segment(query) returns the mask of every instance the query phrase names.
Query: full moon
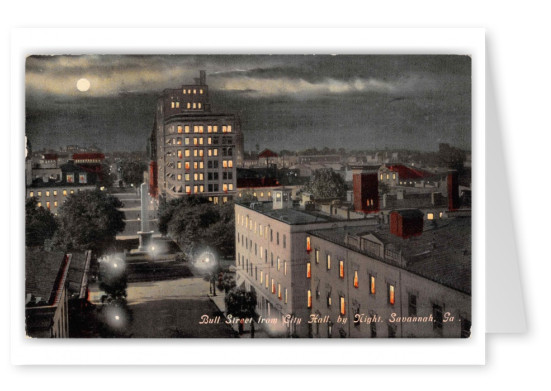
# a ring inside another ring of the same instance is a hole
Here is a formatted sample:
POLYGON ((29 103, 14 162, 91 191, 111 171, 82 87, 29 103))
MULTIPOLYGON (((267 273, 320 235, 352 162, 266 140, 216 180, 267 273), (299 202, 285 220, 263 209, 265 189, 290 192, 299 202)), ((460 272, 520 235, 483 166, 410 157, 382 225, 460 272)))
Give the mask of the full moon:
POLYGON ((76 86, 79 91, 84 92, 89 90, 90 86, 90 84, 89 80, 88 80, 84 78, 78 80, 76 86))

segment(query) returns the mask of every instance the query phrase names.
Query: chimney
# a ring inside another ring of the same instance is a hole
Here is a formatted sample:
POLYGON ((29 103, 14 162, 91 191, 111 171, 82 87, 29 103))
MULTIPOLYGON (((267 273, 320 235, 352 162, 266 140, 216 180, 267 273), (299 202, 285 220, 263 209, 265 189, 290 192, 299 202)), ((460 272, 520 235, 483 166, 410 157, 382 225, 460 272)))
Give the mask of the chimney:
POLYGON ((206 71, 204 70, 200 70, 200 74, 199 83, 201 85, 206 85, 206 71))
POLYGON ((351 167, 353 174, 353 203, 355 211, 359 212, 368 213, 378 212, 379 208, 378 179, 378 166, 355 166, 351 167))
POLYGON ((459 204, 458 175, 457 171, 448 171, 447 181, 448 203, 448 209, 451 211, 455 210, 459 208, 459 204))
POLYGON ((405 239, 414 236, 418 236, 422 234, 423 230, 424 213, 417 209, 408 209, 404 210, 391 211, 390 215, 390 233, 397 236, 405 239))

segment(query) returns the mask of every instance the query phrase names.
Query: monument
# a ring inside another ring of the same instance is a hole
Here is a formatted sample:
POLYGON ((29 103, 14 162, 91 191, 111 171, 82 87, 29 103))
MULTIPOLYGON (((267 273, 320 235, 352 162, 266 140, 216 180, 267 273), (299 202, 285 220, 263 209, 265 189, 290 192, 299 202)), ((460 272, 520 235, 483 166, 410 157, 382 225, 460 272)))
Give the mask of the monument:
POLYGON ((140 213, 141 217, 140 221, 141 223, 140 227, 140 231, 137 232, 139 236, 139 246, 137 252, 147 252, 154 231, 149 230, 149 208, 150 198, 148 192, 149 187, 146 181, 140 185, 140 193, 141 209, 140 213))

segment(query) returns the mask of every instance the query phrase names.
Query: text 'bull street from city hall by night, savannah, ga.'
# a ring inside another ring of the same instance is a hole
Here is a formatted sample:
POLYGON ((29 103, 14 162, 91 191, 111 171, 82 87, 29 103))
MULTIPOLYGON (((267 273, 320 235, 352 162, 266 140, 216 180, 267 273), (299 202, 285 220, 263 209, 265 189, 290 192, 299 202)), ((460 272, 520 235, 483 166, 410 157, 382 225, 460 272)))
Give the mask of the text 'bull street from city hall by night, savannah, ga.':
POLYGON ((25 334, 34 338, 469 338, 471 331, 471 62, 467 55, 79 55, 33 55, 26 58, 25 161, 25 334))

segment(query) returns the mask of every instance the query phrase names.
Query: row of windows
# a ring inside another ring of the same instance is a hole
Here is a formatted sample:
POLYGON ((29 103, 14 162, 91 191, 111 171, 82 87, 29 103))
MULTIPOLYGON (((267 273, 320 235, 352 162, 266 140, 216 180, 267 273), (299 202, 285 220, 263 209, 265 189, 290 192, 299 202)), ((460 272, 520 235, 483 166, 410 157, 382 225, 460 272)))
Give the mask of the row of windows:
MULTIPOLYGON (((200 102, 187 102, 187 104, 185 104, 185 102, 182 102, 182 107, 184 107, 184 104, 187 109, 202 109, 202 103, 200 102)), ((180 102, 178 101, 171 101, 171 108, 180 108, 180 102)))
MULTIPOLYGON (((51 208, 51 203, 52 202, 48 201, 46 203, 46 208, 49 209, 51 208)), ((54 207, 58 207, 58 201, 54 201, 53 204, 54 207)), ((41 202, 37 202, 37 206, 40 207, 42 207, 42 203, 41 202)))
MULTIPOLYGON (((204 145, 205 141, 205 137, 193 137, 195 138, 187 137, 182 138, 180 137, 174 137, 171 139, 167 139, 166 144, 178 145, 182 145, 182 141, 186 146, 189 145, 199 146, 204 145)), ((218 145, 219 141, 217 137, 206 137, 206 145, 218 145)), ((232 152, 232 148, 223 148, 222 151, 225 155, 225 152, 231 156, 232 152)), ((222 140, 229 142, 224 142, 221 144, 232 144, 231 140, 222 140)))
MULTIPOLYGON (((219 172, 207 172, 207 179, 210 181, 219 181, 219 172)), ((204 173, 200 172, 195 172, 193 175, 193 181, 204 181, 204 173)), ((177 179, 181 181, 183 177, 186 182, 191 180, 191 173, 186 173, 184 174, 177 174, 177 179)), ((233 180, 233 172, 223 172, 222 179, 225 180, 233 180)), ((178 162, 177 167, 182 168, 181 162, 178 162)), ((232 186, 229 190, 233 190, 233 184, 228 184, 232 186)))
MULTIPOLYGON (((383 181, 384 179, 384 174, 381 173, 380 176, 380 181, 383 181)), ((392 173, 392 179, 395 180, 396 178, 396 173, 392 173)), ((389 180, 390 178, 390 174, 387 173, 386 176, 386 180, 389 180)))
MULTIPOLYGON (((244 260, 244 256, 240 256, 238 255, 238 265, 244 270, 252 277, 254 276, 255 280, 258 281, 261 286, 265 286, 266 289, 270 289, 272 294, 277 294, 278 300, 283 300, 286 305, 288 302, 288 293, 287 288, 283 287, 278 281, 277 283, 273 277, 270 284, 270 275, 268 272, 266 273, 262 270, 259 271, 257 266, 254 266, 251 262, 249 265, 249 259, 244 260)), ((279 258, 278 261, 279 264, 279 258)))
POLYGON ((199 93, 199 94, 203 94, 203 89, 183 89, 183 94, 197 94, 197 90, 199 93))
MULTIPOLYGON (((198 148, 192 150, 188 149, 184 149, 183 156, 181 150, 176 151, 179 158, 186 157, 190 157, 193 152, 193 157, 203 157, 205 149, 198 148)), ((219 155, 219 148, 209 148, 206 149, 208 157, 217 156, 219 155)), ((232 148, 221 148, 222 156, 233 156, 232 148)))
MULTIPOLYGON (((270 242, 274 242, 274 231, 268 226, 257 223, 257 221, 253 221, 248 215, 240 214, 236 214, 236 223, 247 228, 247 226, 250 231, 254 231, 255 235, 262 237, 269 238, 270 242)), ((282 244, 283 248, 286 248, 287 242, 287 238, 285 233, 281 235, 282 240, 280 242, 280 233, 276 231, 275 239, 276 245, 282 244)))
MULTIPOLYGON (((281 257, 276 257, 274 265, 274 256, 273 252, 270 252, 270 267, 272 268, 276 267, 277 271, 283 271, 284 275, 287 275, 288 269, 288 264, 286 260, 281 260, 281 257)), ((254 255, 260 258, 260 260, 263 260, 266 265, 268 262, 268 249, 264 250, 262 246, 258 246, 254 242, 254 255)), ((246 250, 252 250, 253 246, 253 242, 241 234, 237 233, 237 240, 238 244, 244 245, 246 250)), ((238 266, 239 264, 239 252, 238 254, 238 266)))
MULTIPOLYGON (((205 187, 204 185, 194 185, 193 187, 190 185, 186 185, 185 188, 185 193, 188 194, 197 194, 204 193, 205 187)), ((208 192, 218 192, 220 188, 218 184, 208 184, 206 188, 208 192)), ((233 184, 223 184, 222 187, 222 191, 226 192, 228 191, 232 191, 233 189, 233 184)))
MULTIPOLYGON (((46 197, 50 197, 50 194, 53 194, 53 196, 57 196, 58 195, 58 191, 57 190, 53 190, 51 193, 48 189, 44 193, 46 197)), ((61 194, 64 196, 66 196, 69 194, 74 194, 74 190, 67 191, 66 189, 63 189, 61 194)), ((35 196, 35 192, 34 191, 30 191, 29 193, 29 197, 33 197, 35 196)), ((42 197, 42 191, 37 191, 36 193, 37 197, 42 197)))
MULTIPOLYGON (((257 192, 255 191, 252 193, 253 197, 257 197, 258 194, 261 198, 264 197, 264 191, 257 192)), ((271 197, 271 191, 269 191, 265 194, 267 194, 267 197, 271 197)), ((243 195, 243 193, 239 193, 239 197, 242 197, 243 195)))
POLYGON ((207 133, 219 133, 219 129, 221 133, 232 133, 232 125, 220 125, 222 126, 214 125, 193 125, 193 129, 191 125, 172 125, 168 128, 170 134, 175 132, 180 133, 192 133, 191 130, 193 130, 193 133, 204 133, 206 129, 207 133))

